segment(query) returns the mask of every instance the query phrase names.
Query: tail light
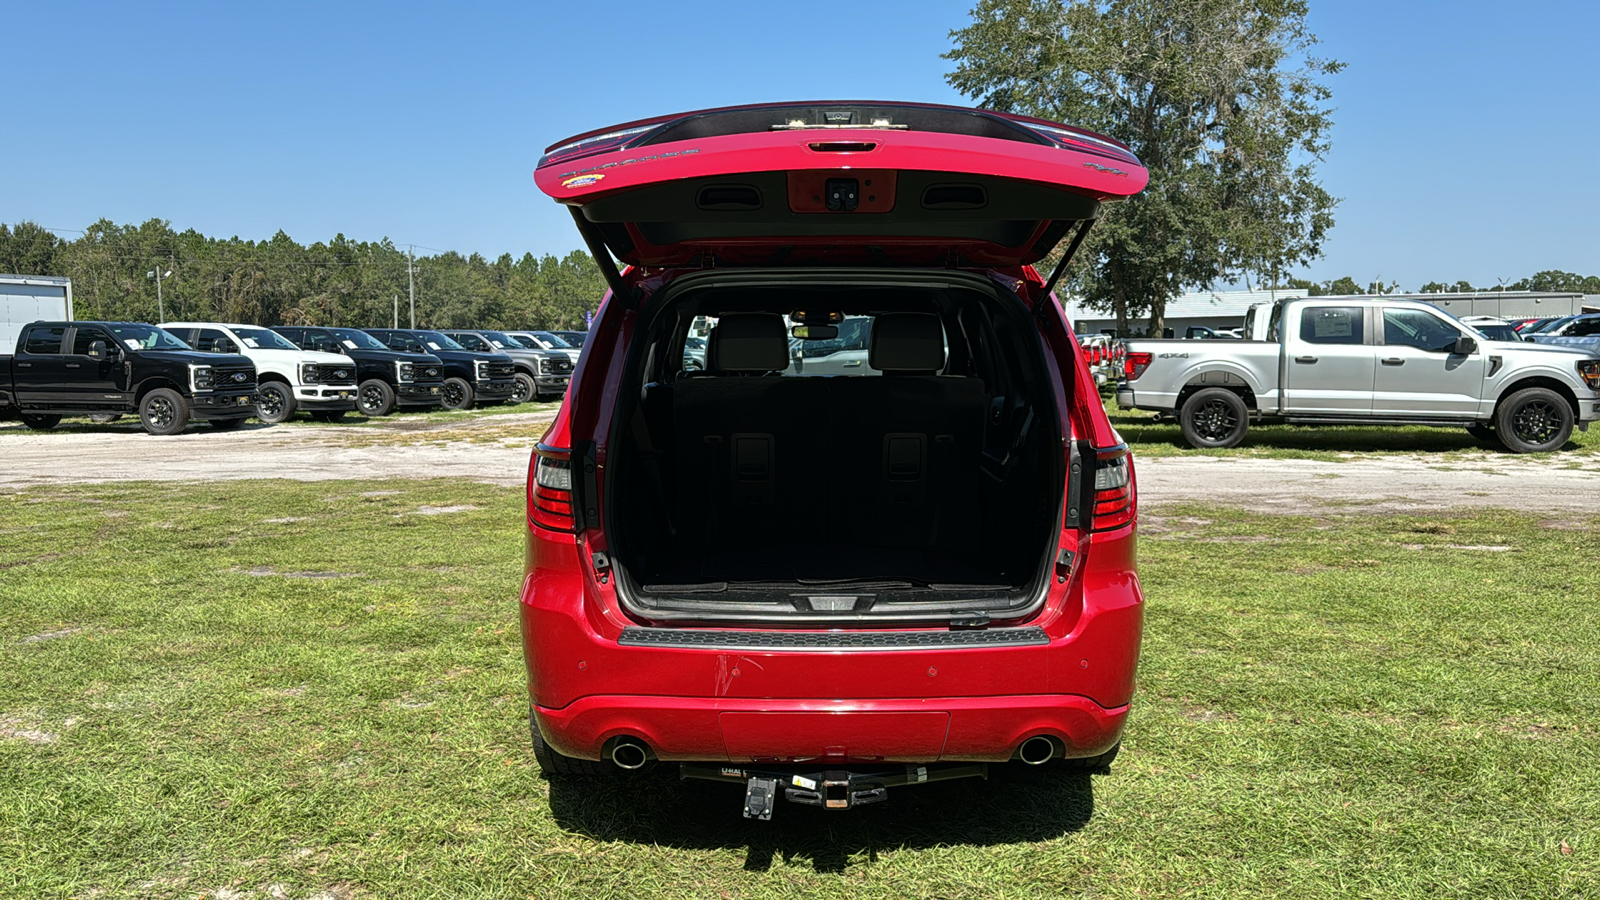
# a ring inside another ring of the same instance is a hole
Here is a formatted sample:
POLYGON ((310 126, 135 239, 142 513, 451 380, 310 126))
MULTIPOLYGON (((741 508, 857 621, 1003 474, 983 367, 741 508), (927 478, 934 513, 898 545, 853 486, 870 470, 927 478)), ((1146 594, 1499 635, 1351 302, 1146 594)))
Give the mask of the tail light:
POLYGON ((1097 450, 1092 528, 1095 532, 1119 528, 1133 521, 1136 515, 1136 498, 1131 455, 1125 445, 1097 450))
POLYGON ((1153 360, 1153 354, 1149 352, 1128 352, 1125 357, 1124 364, 1124 373, 1127 381, 1134 381, 1141 377, 1144 372, 1150 365, 1153 360))
POLYGON ((570 458, 564 455, 570 451, 541 447, 535 453, 534 471, 529 481, 528 514, 530 520, 541 527, 563 531, 572 531, 576 527, 573 514, 572 473, 570 458))

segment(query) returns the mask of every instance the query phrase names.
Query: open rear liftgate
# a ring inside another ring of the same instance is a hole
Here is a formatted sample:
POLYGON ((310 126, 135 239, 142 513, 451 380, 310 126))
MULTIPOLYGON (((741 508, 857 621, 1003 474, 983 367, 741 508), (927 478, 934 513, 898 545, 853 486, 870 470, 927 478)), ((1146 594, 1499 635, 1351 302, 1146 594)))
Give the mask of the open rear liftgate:
POLYGON ((680 763, 680 778, 746 784, 743 813, 746 818, 770 820, 781 788, 783 797, 791 802, 837 810, 885 801, 889 787, 987 776, 987 763, 928 765, 884 765, 882 769, 860 772, 837 770, 809 771, 803 766, 763 768, 723 766, 705 763, 680 763))

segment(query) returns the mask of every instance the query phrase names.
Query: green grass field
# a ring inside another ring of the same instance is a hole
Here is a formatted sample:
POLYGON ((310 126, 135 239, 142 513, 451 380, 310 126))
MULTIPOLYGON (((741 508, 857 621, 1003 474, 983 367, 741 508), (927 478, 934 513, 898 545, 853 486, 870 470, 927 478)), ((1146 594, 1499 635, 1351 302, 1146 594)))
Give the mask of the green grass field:
POLYGON ((0 897, 46 897, 947 897, 1600 897, 1600 633, 1593 520, 1578 522, 1504 513, 1414 518, 1326 514, 1271 518, 1212 508, 1165 509, 1146 517, 1141 569, 1149 600, 1139 699, 1113 776, 1091 779, 1038 769, 899 791, 883 806, 835 814, 783 804, 770 824, 742 820, 739 787, 679 783, 670 771, 599 783, 545 781, 531 758, 516 606, 522 539, 520 490, 447 482, 74 486, 0 495, 0 897))

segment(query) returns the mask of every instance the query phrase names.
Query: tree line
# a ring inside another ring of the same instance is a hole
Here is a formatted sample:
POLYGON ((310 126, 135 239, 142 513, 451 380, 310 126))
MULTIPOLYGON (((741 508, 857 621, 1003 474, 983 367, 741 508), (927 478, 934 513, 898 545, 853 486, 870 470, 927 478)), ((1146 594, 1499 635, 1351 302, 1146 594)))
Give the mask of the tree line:
MULTIPOLYGON (((1430 281, 1420 287, 1418 293, 1465 293, 1507 291, 1521 291, 1600 294, 1600 276, 1586 276, 1559 270, 1546 270, 1512 282, 1492 285, 1475 285, 1465 279, 1452 282, 1430 281)), ((1379 280, 1363 285, 1346 275, 1336 279, 1319 282, 1295 278, 1288 279, 1284 287, 1307 289, 1310 296, 1338 296, 1368 294, 1387 294, 1401 292, 1399 282, 1385 283, 1379 280)))
MULTIPOLYGON (((71 240, 33 223, 0 224, 0 272, 72 278, 75 314, 78 318, 158 322, 158 295, 166 320, 222 321, 265 325, 300 324, 370 327, 390 325, 398 303, 400 326, 409 323, 408 250, 388 240, 356 242, 339 233, 332 240, 302 245, 281 231, 265 241, 209 237, 191 229, 178 233, 167 220, 151 219, 139 225, 121 225, 102 218, 71 240)), ((417 327, 454 328, 585 329, 585 313, 596 309, 605 290, 604 280, 590 255, 578 250, 561 257, 505 254, 492 261, 479 254, 448 251, 415 256, 411 263, 416 289, 417 327)))

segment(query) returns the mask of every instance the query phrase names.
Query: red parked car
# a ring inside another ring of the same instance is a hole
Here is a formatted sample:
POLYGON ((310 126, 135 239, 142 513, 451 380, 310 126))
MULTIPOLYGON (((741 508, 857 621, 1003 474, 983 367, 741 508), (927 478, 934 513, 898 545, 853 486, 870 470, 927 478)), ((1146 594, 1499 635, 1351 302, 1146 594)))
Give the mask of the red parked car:
POLYGON ((942 106, 849 101, 745 106, 655 118, 580 135, 550 148, 536 167, 537 186, 568 208, 610 285, 560 414, 534 452, 529 472, 527 569, 520 605, 537 759, 549 774, 578 774, 672 762, 684 776, 746 784, 745 815, 767 819, 777 798, 838 809, 879 800, 895 785, 985 774, 987 764, 1052 762, 1102 772, 1116 752, 1133 692, 1144 604, 1135 568, 1134 461, 1108 421, 1081 351, 1051 291, 1067 260, 1046 280, 1031 267, 1064 242, 1068 259, 1106 204, 1138 193, 1149 176, 1127 147, 1090 132, 1024 116, 942 106), (685 370, 685 342, 708 329, 704 369, 685 370), (848 322, 866 352, 845 347, 838 323, 848 322))

